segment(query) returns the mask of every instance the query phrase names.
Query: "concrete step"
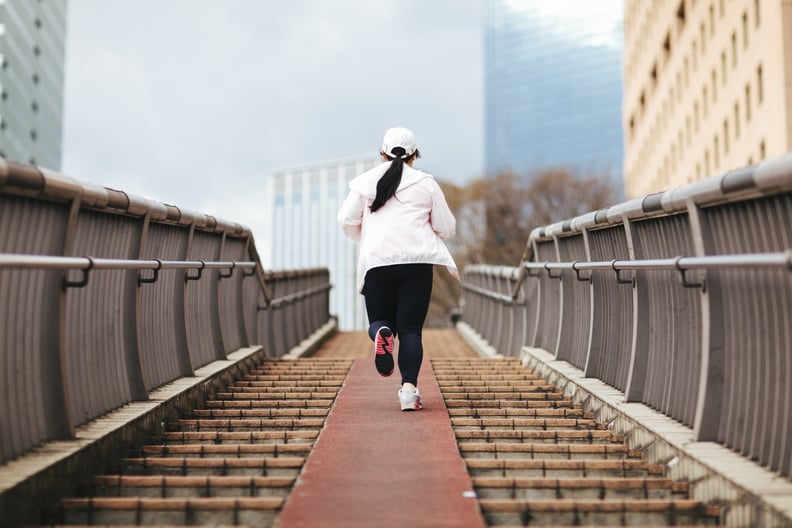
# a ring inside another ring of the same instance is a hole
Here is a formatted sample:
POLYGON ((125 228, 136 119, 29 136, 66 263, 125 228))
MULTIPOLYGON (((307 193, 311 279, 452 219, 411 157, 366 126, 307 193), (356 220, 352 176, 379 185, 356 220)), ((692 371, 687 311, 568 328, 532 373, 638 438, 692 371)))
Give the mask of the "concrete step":
POLYGON ((485 408, 563 408, 574 408, 573 402, 568 399, 525 399, 521 400, 511 399, 489 399, 483 400, 445 399, 446 407, 450 409, 457 408, 472 408, 476 409, 485 408))
POLYGON ((524 477, 541 478, 545 477, 566 478, 590 477, 595 478, 663 476, 663 466, 650 464, 642 460, 555 460, 485 459, 468 459, 464 461, 472 477, 524 477))
POLYGON ((445 393, 487 392, 496 393, 533 392, 553 392, 557 388, 543 380, 534 380, 525 382, 507 382, 497 383, 483 382, 479 383, 462 381, 458 383, 439 383, 440 388, 445 393))
POLYGON ((310 443, 301 443, 279 444, 275 443, 259 444, 221 444, 217 445, 207 444, 183 445, 149 445, 142 448, 142 456, 149 457, 193 457, 200 458, 223 457, 231 457, 244 458, 255 457, 306 456, 313 447, 310 443))
POLYGON ((335 390, 340 389, 343 383, 343 376, 333 380, 319 380, 315 381, 305 380, 253 380, 241 379, 234 382, 234 386, 263 387, 277 387, 290 388, 294 387, 311 388, 316 391, 316 388, 334 389, 335 390))
POLYGON ((480 477, 472 479, 479 498, 486 499, 549 500, 556 499, 595 500, 629 500, 686 498, 689 488, 686 482, 679 483, 663 478, 609 478, 605 479, 583 478, 518 478, 496 477, 480 477))
MULTIPOLYGON (((292 394, 306 394, 310 395, 319 394, 323 394, 322 398, 332 397, 336 394, 338 389, 333 387, 311 386, 292 387, 284 386, 271 387, 265 386, 251 386, 234 384, 227 387, 224 392, 239 393, 263 393, 286 394, 293 400, 292 394)), ((310 399, 315 396, 305 396, 304 399, 310 399)))
POLYGON ((688 499, 688 484, 663 478, 664 467, 641 460, 641 451, 627 448, 623 435, 612 434, 604 424, 596 423, 592 416, 564 397, 560 391, 514 361, 487 360, 432 362, 451 418, 457 442, 480 502, 480 507, 488 524, 500 526, 653 525, 716 524, 719 509, 688 499))
POLYGON ((551 444, 563 443, 600 444, 623 443, 623 435, 616 435, 606 430, 510 430, 502 429, 468 430, 456 429, 455 434, 458 442, 469 441, 483 441, 504 443, 508 442, 521 443, 525 442, 532 443, 547 443, 551 444))
POLYGON ((452 427, 462 430, 480 429, 506 429, 510 430, 527 429, 553 430, 566 429, 576 430, 601 427, 592 419, 560 418, 484 418, 480 419, 460 418, 451 418, 452 427))
POLYGON ((591 413, 584 413, 582 409, 576 408, 485 408, 481 409, 468 407, 466 408, 461 407, 449 409, 449 416, 453 418, 489 418, 498 417, 505 418, 544 417, 567 418, 583 418, 592 419, 591 413))
POLYGON ((305 457, 284 456, 274 457, 240 458, 234 457, 199 458, 189 457, 147 457, 129 458, 124 460, 124 475, 157 475, 206 476, 212 475, 296 477, 304 463, 305 457))
POLYGON ((544 500, 517 500, 481 499, 480 505, 486 521, 492 524, 532 525, 536 524, 557 525, 587 525, 596 524, 625 526, 669 525, 688 524, 717 524, 719 512, 718 506, 707 506, 698 501, 688 500, 544 500))
POLYGON ((181 444, 223 444, 227 443, 238 444, 242 443, 253 444, 261 444, 276 443, 280 444, 293 443, 311 443, 316 440, 320 431, 312 430, 303 430, 299 431, 245 431, 241 432, 219 431, 181 431, 164 433, 161 439, 162 445, 181 444))
POLYGON ((257 373, 250 373, 239 379, 246 381, 258 381, 281 382, 289 383, 294 382, 305 382, 318 383, 327 382, 336 383, 343 380, 346 375, 340 374, 332 374, 332 375, 317 373, 294 373, 290 374, 282 373, 264 373, 261 371, 257 373))
POLYGON ((172 476, 154 475, 150 476, 130 475, 104 475, 95 477, 95 489, 98 496, 130 497, 131 496, 168 498, 175 497, 239 497, 250 496, 285 497, 294 483, 295 477, 209 476, 172 476))
POLYGON ((210 400, 206 402, 206 407, 212 409, 235 409, 248 408, 252 409, 263 408, 290 409, 297 408, 327 408, 332 405, 334 399, 329 398, 327 399, 305 399, 283 400, 274 400, 270 399, 264 400, 245 399, 231 400, 210 400))
POLYGON ((487 390, 484 388, 471 388, 467 390, 454 392, 448 391, 443 392, 445 398, 451 400, 477 400, 504 399, 527 400, 544 400, 563 399, 563 394, 558 389, 546 390, 541 386, 534 386, 533 389, 529 388, 518 391, 511 391, 495 392, 487 390))
POLYGON ((324 418, 249 418, 243 419, 181 419, 171 429, 177 429, 183 431, 214 431, 218 430, 235 431, 259 431, 272 430, 291 431, 302 429, 320 430, 324 423, 324 418))
POLYGON ((216 396, 219 399, 226 399, 230 400, 234 399, 241 400, 255 399, 262 400, 296 400, 319 399, 332 399, 336 396, 336 391, 308 392, 288 392, 284 391, 270 392, 256 388, 241 388, 238 390, 227 390, 223 392, 218 392, 216 396))
POLYGON ((246 409, 197 409, 193 411, 193 417, 198 419, 233 418, 282 418, 286 417, 295 418, 322 418, 326 417, 329 411, 328 409, 305 409, 301 408, 285 409, 246 409))
POLYGON ((630 450, 623 444, 555 444, 533 443, 499 443, 477 442, 459 442, 458 446, 463 458, 468 459, 476 458, 483 459, 495 458, 500 459, 579 460, 587 460, 640 459, 641 451, 630 450))
POLYGON ((191 525, 244 524, 255 526, 270 526, 274 523, 277 513, 281 509, 284 499, 279 497, 191 498, 93 497, 88 498, 64 499, 61 504, 66 524, 123 524, 136 525, 157 524, 191 525))

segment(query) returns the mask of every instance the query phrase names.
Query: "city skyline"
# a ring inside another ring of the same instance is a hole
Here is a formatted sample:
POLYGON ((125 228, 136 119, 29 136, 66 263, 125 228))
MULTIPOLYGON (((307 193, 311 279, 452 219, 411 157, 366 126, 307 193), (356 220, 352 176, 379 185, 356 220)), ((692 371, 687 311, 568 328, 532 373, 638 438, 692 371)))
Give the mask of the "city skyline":
POLYGON ((488 175, 504 170, 533 172, 562 167, 586 176, 608 173, 616 185, 622 186, 621 79, 621 2, 591 3, 575 2, 566 9, 559 9, 560 3, 550 3, 537 0, 486 0, 485 25, 485 167, 488 175))
POLYGON ((64 100, 64 72, 67 0, 49 0, 35 3, 22 0, 1 0, 0 5, 0 156, 34 165, 39 165, 57 170, 61 168, 64 100))

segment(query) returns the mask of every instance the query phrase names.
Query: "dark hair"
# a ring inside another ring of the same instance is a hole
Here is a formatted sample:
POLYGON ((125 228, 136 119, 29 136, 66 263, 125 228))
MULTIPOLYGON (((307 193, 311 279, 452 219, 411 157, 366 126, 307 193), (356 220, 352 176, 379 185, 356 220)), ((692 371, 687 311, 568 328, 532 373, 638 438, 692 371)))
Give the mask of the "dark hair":
POLYGON ((417 149, 409 156, 406 159, 401 157, 406 153, 404 147, 394 147, 389 154, 383 153, 391 159, 391 165, 377 183, 377 190, 375 198, 370 207, 371 212, 375 212, 387 202, 394 195, 400 184, 404 163, 408 162, 419 155, 417 149))

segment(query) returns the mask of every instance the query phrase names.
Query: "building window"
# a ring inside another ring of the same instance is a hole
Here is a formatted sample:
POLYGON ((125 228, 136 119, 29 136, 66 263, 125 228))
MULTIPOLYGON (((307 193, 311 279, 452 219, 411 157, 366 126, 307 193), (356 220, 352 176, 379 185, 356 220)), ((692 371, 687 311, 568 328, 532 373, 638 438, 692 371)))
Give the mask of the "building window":
POLYGON ((33 73, 32 76, 32 80, 34 84, 38 84, 39 80, 39 77, 37 73, 33 73))
POLYGON ((722 80, 722 85, 723 83, 724 87, 727 81, 727 62, 726 55, 725 51, 721 53, 721 58, 722 80))
POLYGON ((40 56, 41 52, 41 51, 38 45, 34 45, 33 50, 33 52, 36 57, 40 56))
POLYGON ((757 66, 757 100, 760 105, 763 101, 763 74, 762 65, 757 66))
POLYGON ((763 139, 760 143, 760 160, 764 160, 766 157, 766 149, 765 142, 763 139))
POLYGON ((697 68, 698 54, 698 46, 696 41, 694 40, 692 44, 692 66, 693 72, 695 72, 697 68))
POLYGON ((760 0, 754 0, 754 12, 755 26, 757 29, 760 25, 760 0))
POLYGON ((663 50, 664 64, 670 58, 671 50, 671 39, 670 32, 668 32, 664 40, 663 45, 663 50))
POLYGON ((705 170, 705 175, 709 175, 711 173, 710 164, 710 154, 709 149, 705 150, 705 166, 704 164, 705 170))
POLYGON ((685 87, 689 86, 690 71, 690 67, 689 58, 686 56, 684 59, 684 77, 685 87))
POLYGON ((681 102, 682 88, 681 75, 678 71, 676 79, 677 91, 677 102, 681 102))
POLYGON ((739 138, 740 132, 739 109, 739 103, 735 103, 734 108, 734 117, 735 121, 734 125, 735 133, 735 140, 739 138))
POLYGON ((686 118, 686 143, 688 147, 690 146, 691 142, 691 121, 689 116, 687 117, 686 118))
POLYGON ((743 40, 743 44, 744 48, 748 47, 749 40, 748 29, 748 25, 747 12, 743 12, 742 19, 743 40))
POLYGON ((731 36, 731 40, 732 60, 732 67, 736 66, 737 62, 737 39, 736 34, 734 31, 731 36))
POLYGON ((712 100, 714 104, 717 100, 717 76, 716 71, 714 68, 711 72, 711 78, 712 100))
POLYGON ((685 0, 681 0, 678 6, 676 15, 677 17, 677 32, 679 33, 684 28, 685 20, 685 0))
POLYGON ((36 141, 37 137, 37 133, 35 129, 31 129, 30 134, 31 139, 34 141, 36 141))
POLYGON ((714 138, 713 144, 714 162, 714 169, 717 170, 719 166, 719 139, 717 133, 714 138))
POLYGON ((705 53, 706 49, 706 33, 705 24, 703 21, 700 25, 700 33, 701 49, 702 57, 705 53))
POLYGON ((698 134, 699 128, 699 121, 700 123, 699 114, 699 103, 696 101, 694 104, 694 132, 698 134))
POLYGON ((702 98, 702 105, 703 117, 706 118, 708 113, 708 98, 707 87, 705 86, 703 87, 702 98))
POLYGON ((751 102, 750 83, 745 88, 745 103, 746 123, 750 122, 751 118, 751 102))
POLYGON ((680 162, 681 162, 684 152, 683 133, 681 129, 680 129, 678 133, 678 138, 677 143, 679 147, 678 148, 678 154, 680 162))
POLYGON ((719 13, 720 17, 723 17, 725 13, 725 0, 719 0, 719 13))
POLYGON ((724 121, 723 127, 724 149, 724 155, 728 155, 729 151, 729 128, 728 119, 724 121))
POLYGON ((42 23, 40 18, 36 18, 35 20, 34 18, 34 24, 37 29, 41 29, 42 27, 42 23))
POLYGON ((715 32, 715 14, 714 5, 710 4, 709 9, 709 18, 710 32, 710 36, 714 36, 715 32))
POLYGON ((31 104, 31 108, 34 113, 37 113, 38 111, 38 105, 36 101, 33 101, 31 104))

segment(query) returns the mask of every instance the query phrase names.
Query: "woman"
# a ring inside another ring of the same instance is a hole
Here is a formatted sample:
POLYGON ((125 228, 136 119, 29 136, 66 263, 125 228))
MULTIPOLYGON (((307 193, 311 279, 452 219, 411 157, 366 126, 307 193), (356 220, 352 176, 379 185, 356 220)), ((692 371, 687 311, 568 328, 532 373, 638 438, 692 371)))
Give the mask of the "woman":
POLYGON ((421 332, 428 310, 432 290, 433 264, 444 264, 455 278, 459 277, 455 263, 442 240, 454 235, 456 222, 447 204, 443 193, 433 176, 413 168, 414 160, 420 156, 413 131, 401 127, 389 129, 385 134, 381 152, 383 163, 350 181, 350 191, 338 214, 338 220, 347 236, 361 242, 358 266, 358 291, 364 295, 369 324, 369 336, 374 341, 375 367, 381 376, 390 376, 394 369, 393 350, 394 336, 399 338, 398 362, 402 384, 398 394, 402 411, 420 410, 422 406, 417 381, 423 355, 421 332))

